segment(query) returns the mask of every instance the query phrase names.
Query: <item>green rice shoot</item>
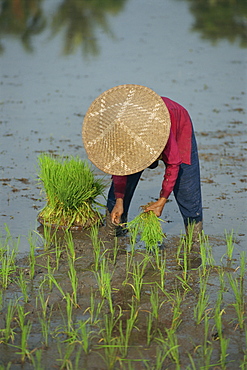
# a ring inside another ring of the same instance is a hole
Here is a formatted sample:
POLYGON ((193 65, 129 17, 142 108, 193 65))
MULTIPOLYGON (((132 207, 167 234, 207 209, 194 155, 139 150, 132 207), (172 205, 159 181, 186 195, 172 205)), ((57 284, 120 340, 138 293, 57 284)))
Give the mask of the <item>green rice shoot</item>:
POLYGON ((152 250, 158 247, 158 245, 162 243, 165 236, 160 223, 164 221, 157 217, 153 211, 149 211, 147 212, 142 212, 133 219, 132 221, 128 222, 126 226, 129 231, 132 243, 135 243, 138 233, 140 236, 140 240, 144 242, 147 250, 152 250))
POLYGON ((39 181, 46 195, 47 204, 39 214, 39 219, 43 220, 45 224, 52 224, 65 226, 69 227, 76 226, 88 227, 99 222, 100 214, 96 207, 96 197, 102 195, 105 187, 103 183, 102 179, 96 179, 88 163, 82 160, 78 157, 55 157, 49 154, 42 153, 38 158, 39 171, 38 173, 39 181))

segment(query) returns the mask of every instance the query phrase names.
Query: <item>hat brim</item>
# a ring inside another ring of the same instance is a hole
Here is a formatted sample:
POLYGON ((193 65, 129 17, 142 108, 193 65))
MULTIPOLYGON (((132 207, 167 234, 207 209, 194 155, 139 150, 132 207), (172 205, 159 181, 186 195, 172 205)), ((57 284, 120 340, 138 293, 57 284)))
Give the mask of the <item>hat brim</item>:
POLYGON ((169 112, 162 98, 150 88, 139 85, 127 84, 114 87, 106 91, 96 98, 90 106, 86 114, 83 122, 82 133, 83 142, 88 157, 94 165, 104 172, 113 175, 129 175, 140 171, 151 165, 159 156, 163 150, 167 142, 170 132, 171 125, 169 112))

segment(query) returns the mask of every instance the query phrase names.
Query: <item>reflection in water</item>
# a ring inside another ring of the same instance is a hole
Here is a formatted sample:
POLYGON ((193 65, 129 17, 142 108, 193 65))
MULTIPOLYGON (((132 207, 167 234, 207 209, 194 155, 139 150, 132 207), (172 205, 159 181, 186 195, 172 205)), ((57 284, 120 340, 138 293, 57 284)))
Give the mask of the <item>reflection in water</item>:
MULTIPOLYGON (((107 19, 107 14, 117 14, 122 11, 126 0, 57 0, 55 9, 53 14, 44 15, 44 6, 45 0, 0 0, 0 35, 2 38, 10 35, 19 39, 26 50, 31 51, 33 50, 32 46, 33 36, 41 33, 46 28, 51 27, 51 36, 55 36, 58 32, 63 31, 64 37, 64 43, 63 52, 67 55, 74 52, 81 46, 84 55, 97 55, 99 52, 99 46, 95 34, 98 27, 109 36, 113 36, 108 24, 107 19)), ((247 47, 247 0, 188 0, 191 4, 191 11, 195 18, 193 30, 200 32, 203 38, 211 40, 215 42, 221 39, 227 39, 230 43, 239 38, 241 47, 247 47)), ((4 44, 0 42, 0 52, 4 51, 4 44)))
MULTIPOLYGON (((25 49, 32 52, 31 41, 32 36, 41 33, 46 27, 51 26, 51 30, 52 36, 56 35, 59 31, 63 31, 64 35, 64 54, 68 55, 76 51, 81 46, 84 54, 98 55, 99 48, 95 34, 97 27, 102 29, 107 35, 114 36, 109 28, 107 20, 107 14, 116 14, 121 11, 126 0, 65 0, 58 2, 57 7, 52 15, 48 15, 46 20, 42 7, 44 0, 0 0, 0 36, 14 36, 20 39, 25 49)), ((0 52, 4 51, 3 44, 0 44, 0 52)))
POLYGON ((188 0, 191 4, 191 11, 194 16, 195 20, 194 24, 192 28, 194 30, 200 32, 203 38, 211 40, 215 43, 221 39, 226 39, 230 42, 233 42, 239 39, 241 47, 247 47, 247 0, 188 0))
MULTIPOLYGON (((32 36, 40 33, 44 30, 46 23, 41 6, 43 0, 4 0, 0 2, 0 37, 7 36, 11 35, 17 37, 21 42, 24 47, 28 52, 33 50, 32 46, 31 41, 32 36)), ((4 46, 0 41, 0 50, 1 54, 4 50, 4 46)))
POLYGON ((76 51, 78 47, 82 47, 84 55, 97 55, 99 51, 97 40, 94 34, 97 27, 99 27, 108 35, 113 36, 109 28, 106 17, 107 13, 117 14, 123 7, 126 0, 64 0, 58 8, 52 22, 52 27, 53 35, 64 28, 66 28, 64 44, 64 54, 67 55, 76 51))

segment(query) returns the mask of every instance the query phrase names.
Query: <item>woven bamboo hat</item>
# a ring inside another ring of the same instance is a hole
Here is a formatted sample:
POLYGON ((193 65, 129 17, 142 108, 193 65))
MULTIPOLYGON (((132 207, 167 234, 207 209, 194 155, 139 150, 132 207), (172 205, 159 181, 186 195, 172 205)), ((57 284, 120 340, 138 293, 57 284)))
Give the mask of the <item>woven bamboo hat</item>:
POLYGON ((161 97, 148 87, 131 84, 127 84, 114 87, 106 91, 94 100, 87 112, 83 121, 82 136, 84 144, 88 157, 93 163, 97 167, 104 172, 113 175, 129 175, 140 171, 146 168, 154 162, 159 156, 163 150, 167 142, 170 132, 171 125, 169 112, 161 97))

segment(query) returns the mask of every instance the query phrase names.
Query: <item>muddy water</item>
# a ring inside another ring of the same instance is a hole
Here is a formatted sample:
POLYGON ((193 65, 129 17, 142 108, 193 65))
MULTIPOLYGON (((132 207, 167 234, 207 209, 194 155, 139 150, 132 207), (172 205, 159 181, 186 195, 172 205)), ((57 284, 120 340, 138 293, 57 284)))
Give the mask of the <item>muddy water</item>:
MULTIPOLYGON (((180 239, 176 237, 166 239, 166 248, 159 252, 158 261, 165 260, 165 269, 162 274, 155 255, 148 255, 142 248, 132 253, 126 253, 126 238, 118 238, 116 256, 114 252, 115 241, 106 236, 104 228, 100 228, 99 234, 102 244, 100 263, 102 267, 103 255, 107 267, 106 271, 111 274, 111 301, 107 295, 102 296, 100 285, 101 268, 97 269, 91 241, 88 236, 74 233, 75 266, 77 279, 76 305, 72 306, 71 316, 65 296, 70 296, 74 300, 72 285, 68 275, 68 261, 70 253, 66 250, 66 241, 62 232, 57 233, 57 240, 62 248, 59 260, 57 259, 53 240, 45 251, 41 249, 37 252, 35 259, 34 273, 32 277, 28 258, 19 259, 17 266, 17 271, 11 275, 11 280, 7 288, 3 292, 2 308, 0 312, 0 364, 13 370, 26 369, 99 369, 103 370, 116 369, 188 369, 199 368, 206 365, 207 357, 213 369, 239 369, 244 363, 244 352, 246 348, 244 327, 240 329, 234 305, 234 295, 229 285, 228 278, 230 274, 236 279, 239 260, 228 261, 223 255, 220 266, 207 265, 202 279, 207 279, 206 289, 207 303, 201 321, 196 324, 195 308, 200 295, 199 271, 204 271, 196 269, 188 270, 186 275, 176 260, 176 248, 180 239), (226 364, 221 366, 220 361, 221 350, 218 329, 215 325, 216 302, 221 295, 222 335, 228 342, 226 364), (21 333, 17 310, 17 306, 22 306, 25 313, 25 323, 29 322, 31 329, 26 344, 26 355, 21 362, 21 333), (131 316, 133 306, 136 317, 134 326, 131 330, 127 352, 124 354, 124 345, 119 343, 121 330, 125 332, 131 316), (14 316, 11 321, 12 337, 6 344, 2 330, 5 328, 8 305, 14 305, 14 316), (139 265, 144 271, 141 281, 140 298, 136 293, 133 267, 139 265), (18 283, 19 272, 24 271, 24 278, 27 284, 27 300, 18 283), (84 347, 86 341, 79 327, 86 323, 88 350, 84 347), (107 338, 107 322, 113 317, 114 323, 110 336, 107 338), (175 355, 168 354, 169 349, 177 346, 178 350, 177 354, 179 361, 176 366, 175 355), (177 343, 167 340, 167 333, 174 332, 177 343), (49 283, 50 270, 60 287, 49 283), (167 353, 162 361, 163 365, 159 367, 158 355, 167 353), (152 328, 148 332, 148 319, 152 313, 152 328), (45 342, 44 315, 48 333, 47 342, 45 342), (208 318, 208 327, 205 323, 205 313, 208 318), (109 302, 113 304, 114 314, 111 310, 109 302), (154 315, 156 305, 158 314, 154 315)), ((247 295, 246 279, 242 294, 247 295)), ((210 238, 210 243, 216 246, 218 242, 210 238)), ((39 232, 43 235, 44 229, 39 226, 39 232)), ((244 314, 246 326, 246 310, 244 314)))

